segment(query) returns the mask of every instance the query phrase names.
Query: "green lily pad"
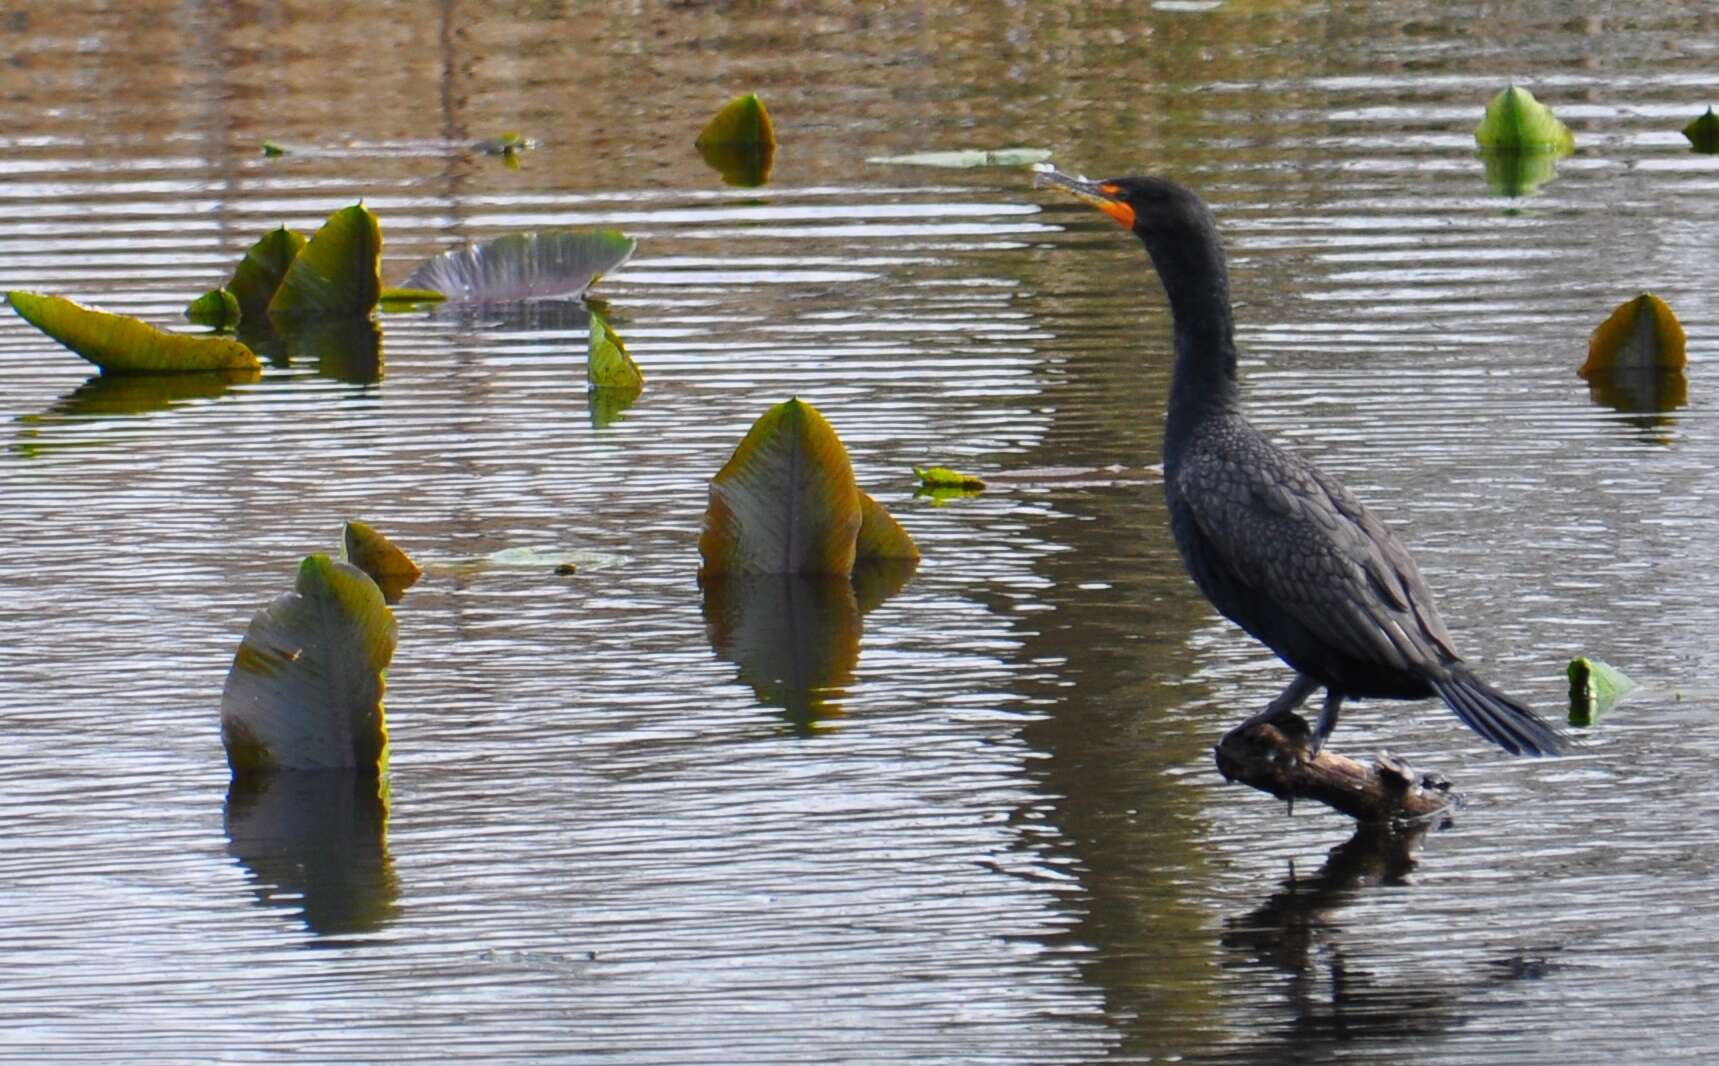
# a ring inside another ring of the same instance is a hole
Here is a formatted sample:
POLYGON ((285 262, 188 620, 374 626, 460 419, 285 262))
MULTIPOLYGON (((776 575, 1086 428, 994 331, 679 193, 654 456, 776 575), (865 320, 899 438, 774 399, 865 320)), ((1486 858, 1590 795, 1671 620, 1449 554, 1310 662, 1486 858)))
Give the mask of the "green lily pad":
POLYGON ((1710 154, 1719 152, 1719 117, 1710 106, 1703 114, 1684 126, 1682 131, 1691 143, 1693 151, 1710 154))
POLYGON ((922 487, 930 489, 952 489, 975 492, 982 490, 986 487, 986 483, 978 477, 958 472, 948 467, 938 466, 923 467, 915 466, 912 471, 920 480, 922 487))
POLYGON ((270 141, 264 141, 261 146, 263 155, 271 158, 283 156, 288 153, 288 149, 276 142, 270 141))
POLYGON ((1636 686, 1635 682, 1620 670, 1600 660, 1586 657, 1578 657, 1570 661, 1567 671, 1569 681, 1570 703, 1569 723, 1581 727, 1591 726, 1627 692, 1636 686))
POLYGON ((1590 336, 1588 357, 1577 372, 1584 378, 1607 371, 1652 369, 1658 371, 1681 371, 1687 363, 1686 335, 1677 317, 1663 300, 1654 294, 1644 292, 1618 306, 1590 336))
POLYGON ((301 563, 295 585, 252 619, 226 680, 221 703, 222 736, 234 775, 277 769, 349 769, 377 772, 386 767, 388 743, 383 709, 384 673, 395 649, 397 625, 378 585, 358 568, 314 554, 301 563))
POLYGON ((848 455, 832 427, 814 407, 796 398, 772 408, 760 417, 713 480, 699 547, 703 562, 700 578, 750 574, 817 574, 847 577, 852 571, 862 517, 859 496, 848 455))
POLYGON ((185 316, 191 323, 222 331, 235 329, 241 320, 241 312, 238 300, 231 292, 223 288, 209 291, 196 299, 185 309, 185 316))
POLYGON ((637 241, 613 229, 586 231, 547 231, 506 235, 479 246, 437 255, 414 270, 401 287, 441 293, 451 303, 479 303, 580 296, 597 278, 625 263, 637 247, 637 241))
POLYGON ((727 184, 739 187, 758 187, 768 182, 777 144, 771 119, 761 99, 753 92, 733 98, 721 108, 695 140, 695 147, 704 161, 719 173, 727 184))
POLYGON ((380 264, 382 241, 378 219, 366 208, 359 204, 334 212, 296 256, 267 308, 271 317, 302 318, 325 316, 366 316, 376 307, 381 293, 380 264))
POLYGON ((1573 134, 1545 105, 1540 103, 1529 91, 1511 84, 1499 92, 1488 104, 1484 116, 1475 133, 1476 140, 1482 147, 1492 149, 1535 149, 1566 154, 1574 150, 1573 134))
POLYGON ((227 337, 167 333, 136 318, 88 309, 68 299, 20 291, 7 292, 7 299, 20 316, 75 353, 97 365, 107 374, 174 373, 261 367, 256 355, 245 345, 227 337))
POLYGON ((884 507, 862 489, 859 493, 861 513, 861 522, 856 541, 856 565, 862 561, 895 560, 917 562, 921 556, 916 544, 906 530, 884 507))
POLYGON ((588 389, 615 388, 633 391, 635 395, 643 387, 644 379, 642 373, 628 351, 620 336, 611 329, 601 315, 593 312, 589 316, 590 328, 588 343, 588 389))
POLYGON ((866 160, 869 164, 918 166, 942 168, 965 168, 1025 166, 1049 160, 1054 153, 1048 149, 1018 147, 992 150, 959 150, 933 151, 893 156, 871 157, 866 160))
POLYGON ((371 577, 381 589, 387 602, 396 604, 408 588, 420 578, 422 570, 406 553, 385 536, 366 523, 349 520, 343 527, 342 540, 345 560, 371 577))
POLYGON ((235 296, 240 306, 241 323, 259 323, 265 321, 268 308, 293 262, 309 239, 283 226, 269 232, 252 245, 238 264, 225 288, 235 296))

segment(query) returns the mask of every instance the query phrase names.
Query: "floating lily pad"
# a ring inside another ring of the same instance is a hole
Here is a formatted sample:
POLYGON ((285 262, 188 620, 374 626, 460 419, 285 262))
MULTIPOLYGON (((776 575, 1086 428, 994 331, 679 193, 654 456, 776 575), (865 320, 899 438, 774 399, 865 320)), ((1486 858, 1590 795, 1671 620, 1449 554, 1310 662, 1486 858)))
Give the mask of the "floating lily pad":
POLYGON ((271 158, 283 156, 288 153, 288 149, 276 142, 270 141, 264 141, 261 146, 263 155, 271 158))
POLYGON ((938 466, 923 467, 915 466, 912 471, 919 479, 922 486, 931 489, 952 489, 974 491, 982 490, 987 486, 983 480, 975 476, 958 472, 948 467, 938 466))
POLYGON ((1528 149, 1568 153, 1574 150, 1573 133, 1527 90, 1510 84, 1488 103, 1484 116, 1475 133, 1476 140, 1482 147, 1492 149, 1528 149))
POLYGON ((860 502, 848 454, 828 422, 809 404, 793 399, 769 409, 755 424, 712 482, 699 549, 703 560, 700 578, 742 574, 813 574, 846 576, 852 571, 861 519, 860 502))
POLYGON ((1028 148, 1007 148, 992 150, 958 150, 936 151, 868 158, 867 163, 883 165, 900 165, 945 168, 965 168, 1025 166, 1049 160, 1053 154, 1050 149, 1028 148))
POLYGON ((454 303, 477 303, 550 298, 572 298, 581 295, 598 277, 619 267, 634 253, 637 241, 615 230, 549 231, 506 235, 476 247, 445 253, 423 263, 404 281, 402 288, 436 291, 454 303))
POLYGON ((760 98, 750 92, 730 100, 711 120, 695 141, 695 146, 703 160, 720 174, 726 183, 740 187, 758 187, 768 182, 777 143, 769 114, 760 98))
POLYGON ((284 594, 254 617, 235 657, 224 688, 221 707, 223 741, 234 774, 281 769, 353 769, 374 772, 386 767, 387 739, 382 702, 385 671, 395 648, 396 623, 376 582, 357 568, 314 554, 301 563, 294 590, 284 594))
POLYGON ((392 313, 415 310, 444 303, 447 298, 445 294, 434 290, 384 286, 380 294, 380 308, 386 313, 392 313))
POLYGON ((1577 373, 1584 377, 1607 371, 1650 369, 1662 371, 1681 371, 1686 364, 1686 335, 1676 316, 1665 302, 1653 293, 1643 293, 1619 305, 1590 336, 1588 357, 1577 373))
POLYGON ((418 580, 422 573, 418 565, 401 549, 385 536, 366 523, 348 520, 343 529, 343 547, 347 562, 369 575, 377 584, 390 604, 397 602, 406 590, 418 580))
POLYGON ((1572 726, 1590 727, 1627 692, 1636 686, 1634 681, 1618 669, 1600 660, 1586 657, 1571 659, 1567 669, 1569 684, 1570 706, 1569 721, 1572 726))
POLYGON ((626 348, 620 336, 611 329, 601 315, 594 312, 589 315, 588 361, 588 389, 613 388, 632 390, 635 394, 642 388, 644 381, 642 373, 626 348))
POLYGON ((20 316, 75 353, 101 367, 105 374, 176 373, 261 367, 256 355, 242 343, 227 337, 167 333, 136 318, 88 309, 68 299, 12 290, 6 298, 20 316))
POLYGON ((269 232, 251 246, 239 263, 225 288, 233 294, 240 305, 241 321, 247 323, 264 322, 270 302, 278 290, 291 265, 308 241, 304 235, 283 226, 269 232))
POLYGON ((280 285, 267 307, 269 316, 295 318, 368 315, 377 305, 381 291, 380 264, 382 241, 378 219, 362 203, 334 212, 291 262, 280 285))
POLYGON ((864 560, 899 560, 917 562, 922 556, 912 538, 894 517, 870 495, 861 490, 859 494, 861 521, 856 542, 856 562, 864 560))
POLYGON ((1684 126, 1682 131, 1691 143, 1693 151, 1710 154, 1719 152, 1719 117, 1710 106, 1703 114, 1684 126))
POLYGON ((237 327, 241 319, 240 305, 236 297, 227 289, 216 289, 206 293, 194 300, 185 310, 185 317, 193 323, 221 331, 228 331, 237 327))

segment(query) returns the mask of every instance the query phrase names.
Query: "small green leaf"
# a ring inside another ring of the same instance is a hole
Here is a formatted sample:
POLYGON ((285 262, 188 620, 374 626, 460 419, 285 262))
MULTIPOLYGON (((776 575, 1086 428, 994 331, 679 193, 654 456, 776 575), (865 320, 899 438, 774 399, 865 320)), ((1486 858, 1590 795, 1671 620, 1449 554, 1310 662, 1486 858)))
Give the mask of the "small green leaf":
POLYGON ((587 231, 549 231, 510 234, 471 248, 445 253, 424 262, 404 281, 403 288, 437 291, 453 303, 478 303, 579 296, 601 275, 620 267, 633 253, 638 242, 614 229, 587 231))
POLYGON ((642 373, 628 352, 622 340, 599 314, 592 312, 589 317, 588 358, 588 389, 614 388, 633 391, 635 395, 643 387, 644 379, 642 373))
POLYGON ((1636 686, 1634 681, 1621 671, 1598 659, 1579 657, 1570 661, 1567 670, 1569 682, 1570 706, 1569 721, 1572 726, 1590 727, 1627 692, 1636 686))
POLYGON ((1026 166, 1049 160, 1053 154, 1049 149, 1027 148, 1022 147, 991 150, 961 150, 933 151, 900 155, 867 158, 866 163, 882 165, 900 165, 945 168, 965 168, 1026 166))
POLYGON ((1690 141, 1694 151, 1708 154, 1719 153, 1719 118, 1710 106, 1705 113, 1687 124, 1682 131, 1690 141))
POLYGON ((846 577, 852 571, 861 516, 859 493, 845 448, 823 416, 811 405, 793 398, 768 410, 753 426, 711 484, 700 549, 703 564, 699 577, 752 574, 820 574, 846 577))
POLYGON ((761 186, 769 181, 777 143, 769 114, 757 94, 748 93, 730 100, 711 120, 695 141, 695 146, 703 160, 720 174, 727 184, 748 188, 761 186))
POLYGON ((1665 302, 1654 294, 1645 292, 1618 306, 1590 336, 1588 357, 1577 372, 1584 378, 1606 371, 1651 369, 1662 371, 1682 370, 1687 362, 1685 333, 1676 316, 1665 302))
POLYGON ((986 485, 982 479, 941 466, 920 467, 916 465, 912 470, 920 480, 922 487, 930 489, 953 489, 976 492, 984 489, 986 485))
POLYGON ((1477 141, 1483 148, 1551 151, 1566 154, 1574 150, 1573 134, 1547 107, 1536 100, 1530 92, 1511 84, 1496 95, 1487 105, 1484 118, 1474 133, 1477 141))
POLYGON ((909 534, 887 510, 862 489, 859 493, 861 512, 861 522, 856 541, 856 561, 899 560, 917 562, 920 558, 920 552, 909 534))
POLYGON ((384 287, 380 294, 380 304, 384 312, 395 312, 415 310, 427 305, 442 304, 447 298, 445 294, 434 290, 398 287, 384 287))
POLYGON ((234 774, 276 769, 356 769, 375 772, 386 766, 387 738, 382 701, 385 671, 396 645, 396 622, 375 582, 357 568, 314 554, 302 562, 293 591, 285 593, 253 618, 225 682, 221 710, 223 739, 234 774))
POLYGON ((266 140, 262 144, 262 152, 265 157, 279 157, 287 154, 288 149, 276 142, 266 140))
POLYGON ((343 547, 346 561, 371 577, 381 589, 387 602, 394 603, 421 577, 422 571, 406 553, 385 536, 367 524, 359 521, 348 521, 343 528, 343 547))
POLYGON ((240 342, 226 337, 167 333, 138 319, 86 308, 64 298, 12 290, 6 298, 20 316, 75 353, 97 365, 107 374, 174 373, 230 369, 255 369, 261 366, 254 353, 240 342))
POLYGON ((292 261, 279 288, 268 305, 268 315, 278 317, 367 316, 378 304, 381 289, 380 266, 382 239, 376 216, 360 204, 335 211, 292 261))
POLYGON ((238 300, 231 292, 223 288, 210 291, 197 298, 186 308, 185 316, 192 323, 223 331, 236 328, 242 318, 238 300))
POLYGON ((233 276, 225 287, 238 299, 242 323, 265 323, 268 308, 293 262, 307 243, 307 237, 283 226, 267 233, 250 247, 235 269, 233 276))

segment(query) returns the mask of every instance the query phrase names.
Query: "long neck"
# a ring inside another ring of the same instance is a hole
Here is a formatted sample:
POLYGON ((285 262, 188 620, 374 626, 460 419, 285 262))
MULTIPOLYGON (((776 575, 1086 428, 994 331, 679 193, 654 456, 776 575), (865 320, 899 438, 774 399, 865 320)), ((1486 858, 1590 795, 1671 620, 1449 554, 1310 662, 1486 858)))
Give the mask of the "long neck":
POLYGON ((1167 415, 1165 455, 1173 455, 1201 421, 1240 406, 1235 347, 1226 265, 1213 224, 1203 219, 1195 231, 1144 238, 1154 266, 1168 296, 1174 323, 1174 361, 1167 415))

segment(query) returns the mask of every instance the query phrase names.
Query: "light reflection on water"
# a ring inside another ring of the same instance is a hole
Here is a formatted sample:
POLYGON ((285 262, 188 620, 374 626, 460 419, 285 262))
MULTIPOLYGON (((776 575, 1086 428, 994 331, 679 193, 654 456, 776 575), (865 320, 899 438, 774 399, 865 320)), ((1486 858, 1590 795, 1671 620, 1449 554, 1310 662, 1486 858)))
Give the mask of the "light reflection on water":
MULTIPOLYGON (((641 72, 608 61, 654 33, 611 11, 595 64, 559 66, 562 24, 441 9, 443 35, 410 18, 388 24, 438 68, 373 71, 356 115, 350 67, 276 84, 247 24, 232 72, 180 52, 192 87, 179 96, 110 49, 87 61, 27 8, 0 99, 0 287, 46 288, 166 324, 271 225, 309 226, 360 195, 383 218, 390 280, 447 245, 529 227, 615 224, 642 238, 637 258, 597 287, 648 379, 640 398, 598 427, 583 386, 584 309, 572 304, 383 317, 379 381, 330 359, 295 356, 251 382, 109 383, 8 315, 0 319, 0 722, 2 1048, 115 1058, 149 1045, 187 1061, 273 1052, 311 1058, 604 1057, 637 1061, 1085 1061, 1179 1053, 1205 1062, 1663 1059, 1712 1049, 1700 995, 1712 982, 1709 695, 1713 436, 1702 367, 1711 350, 1715 164, 1661 134, 1696 105, 1715 28, 1698 5, 1668 7, 1641 29, 1567 18, 1551 4, 1522 16, 1536 49, 1504 49, 1435 10, 1397 3, 1364 14, 954 6, 916 27, 880 10, 866 33, 827 36, 844 18, 687 11, 677 42, 720 42, 641 72), (1210 613, 1181 575, 1152 482, 1031 474, 1155 463, 1167 323, 1138 247, 1090 212, 1031 191, 1018 173, 867 169, 855 159, 920 148, 1039 143, 1093 174, 1152 164, 1207 191, 1232 248, 1251 411, 1402 524, 1463 646, 1503 685, 1555 711, 1568 655, 1598 654, 1649 685, 1561 763, 1503 762, 1433 706, 1359 706, 1333 742, 1356 755, 1385 744, 1454 777, 1472 806, 1408 859, 1362 842, 1327 860, 1349 827, 1223 786, 1208 758, 1216 735, 1279 688, 1282 669, 1210 613), (373 522, 419 556, 430 572, 404 599, 388 700, 394 754, 384 831, 368 798, 297 788, 231 800, 215 722, 221 681, 247 619, 353 516, 373 522), (707 479, 763 408, 795 393, 820 406, 852 451, 859 481, 909 526, 926 562, 891 596, 836 603, 814 696, 770 687, 773 613, 708 603, 692 579, 707 479), (1655 414, 1595 402, 1574 372, 1594 322, 1645 286, 1677 307, 1692 338, 1687 405, 1655 414), (1574 124, 1582 147, 1533 198, 1505 202, 1488 191, 1466 129, 1505 58, 1574 124), (703 69, 719 53, 757 79, 784 136, 771 187, 724 189, 689 149, 692 133, 740 75, 703 69), (910 466, 929 462, 1025 478, 940 507, 911 496, 910 466), (545 141, 516 172, 447 148, 516 127, 545 141), (576 576, 481 560, 519 546, 578 555, 576 576), (277 161, 256 154, 263 138, 308 146, 277 161)), ((88 42, 116 41, 137 13, 63 4, 53 16, 88 42)), ((340 62, 279 27, 299 67, 340 62)))

